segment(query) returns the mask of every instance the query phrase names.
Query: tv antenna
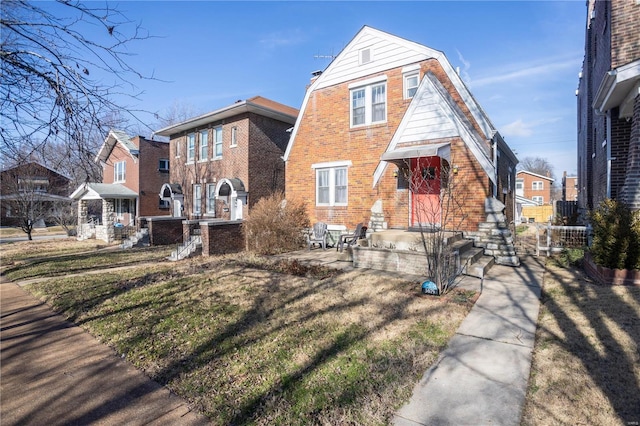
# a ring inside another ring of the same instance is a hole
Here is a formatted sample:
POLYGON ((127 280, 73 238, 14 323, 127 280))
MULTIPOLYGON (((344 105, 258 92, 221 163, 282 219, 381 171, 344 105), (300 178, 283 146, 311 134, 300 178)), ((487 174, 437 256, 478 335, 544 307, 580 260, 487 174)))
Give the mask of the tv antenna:
POLYGON ((314 55, 314 58, 317 59, 329 59, 333 60, 336 56, 333 54, 333 50, 332 50, 330 55, 322 55, 318 53, 319 54, 314 55))

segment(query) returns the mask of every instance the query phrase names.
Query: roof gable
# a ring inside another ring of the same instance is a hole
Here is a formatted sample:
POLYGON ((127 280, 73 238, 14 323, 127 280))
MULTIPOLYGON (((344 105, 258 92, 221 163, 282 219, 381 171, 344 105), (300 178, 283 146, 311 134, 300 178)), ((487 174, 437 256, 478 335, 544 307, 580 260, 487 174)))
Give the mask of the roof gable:
MULTIPOLYGON (((485 171, 490 179, 495 183, 496 177, 495 167, 491 159, 487 147, 483 145, 483 139, 476 131, 470 122, 444 87, 432 73, 427 73, 423 79, 402 120, 387 148, 386 152, 394 150, 398 144, 419 142, 450 137, 460 137, 473 154, 485 171)), ((375 171, 373 185, 375 186, 386 168, 386 163, 381 161, 375 171)))
POLYGON ((139 155, 139 148, 133 143, 132 138, 127 135, 124 131, 112 129, 105 139, 94 160, 96 163, 104 165, 118 142, 134 159, 139 155))
MULTIPOLYGON (((46 170, 67 180, 70 181, 73 179, 67 175, 49 167, 39 161, 30 161, 26 163, 17 164, 2 170, 2 173, 8 172, 12 170, 17 169, 18 173, 22 170, 28 170, 33 167, 39 167, 46 170)), ((30 170, 30 173, 33 173, 33 170, 30 170)))
POLYGON ((525 170, 521 170, 517 172, 516 175, 525 174, 550 181, 551 182, 555 181, 554 180, 553 178, 535 173, 525 170))
POLYGON ((284 156, 286 162, 295 143, 295 139, 311 93, 316 90, 358 79, 370 75, 405 66, 429 59, 436 59, 443 69, 480 128, 485 139, 492 139, 496 131, 485 112, 475 100, 460 77, 442 52, 370 27, 364 26, 331 63, 323 73, 315 79, 307 91, 287 149, 284 156), (364 49, 370 49, 369 55, 370 61, 362 64, 361 55, 364 49))

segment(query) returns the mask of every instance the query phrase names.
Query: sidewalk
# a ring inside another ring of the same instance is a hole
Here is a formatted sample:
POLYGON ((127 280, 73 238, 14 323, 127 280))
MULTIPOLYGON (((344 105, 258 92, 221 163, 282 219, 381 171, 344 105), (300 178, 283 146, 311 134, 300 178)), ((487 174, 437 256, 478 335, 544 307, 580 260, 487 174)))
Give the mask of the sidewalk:
POLYGON ((114 425, 118 424, 137 425, 209 425, 208 419, 190 409, 186 402, 144 375, 80 328, 66 321, 45 305, 14 284, 0 279, 0 302, 1 322, 0 351, 0 419, 3 426, 16 425, 114 425))
POLYGON ((429 369, 414 389, 411 401, 397 412, 394 422, 395 426, 436 425, 519 425, 525 399, 534 343, 544 265, 534 257, 522 258, 522 265, 516 268, 494 265, 485 278, 481 295, 434 366, 429 369))

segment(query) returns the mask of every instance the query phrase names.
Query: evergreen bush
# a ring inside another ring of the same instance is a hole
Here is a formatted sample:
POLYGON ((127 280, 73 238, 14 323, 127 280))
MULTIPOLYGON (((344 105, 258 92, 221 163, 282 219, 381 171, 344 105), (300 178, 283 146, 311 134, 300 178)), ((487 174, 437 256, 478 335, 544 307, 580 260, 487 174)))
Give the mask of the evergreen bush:
POLYGON ((633 211, 624 204, 607 198, 589 216, 593 229, 593 240, 590 250, 592 257, 597 264, 612 269, 640 269, 640 211, 633 211))

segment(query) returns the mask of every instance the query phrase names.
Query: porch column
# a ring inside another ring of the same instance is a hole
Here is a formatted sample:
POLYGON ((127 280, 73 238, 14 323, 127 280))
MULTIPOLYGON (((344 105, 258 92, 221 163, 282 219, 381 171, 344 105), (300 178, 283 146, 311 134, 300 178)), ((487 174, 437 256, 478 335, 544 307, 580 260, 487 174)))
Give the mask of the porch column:
POLYGON ((110 243, 115 239, 114 225, 115 209, 115 201, 112 199, 103 199, 102 208, 102 223, 105 228, 107 238, 107 242, 110 243))

